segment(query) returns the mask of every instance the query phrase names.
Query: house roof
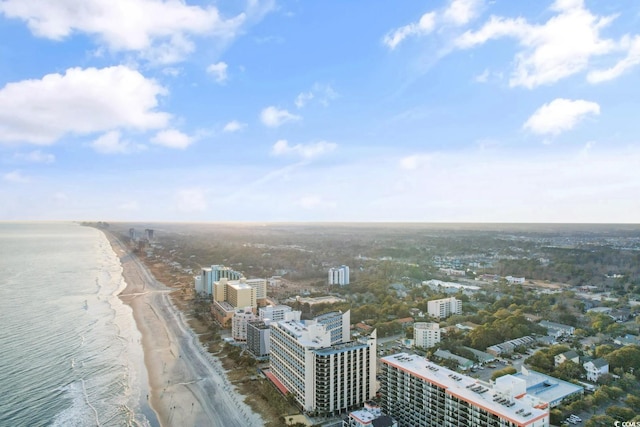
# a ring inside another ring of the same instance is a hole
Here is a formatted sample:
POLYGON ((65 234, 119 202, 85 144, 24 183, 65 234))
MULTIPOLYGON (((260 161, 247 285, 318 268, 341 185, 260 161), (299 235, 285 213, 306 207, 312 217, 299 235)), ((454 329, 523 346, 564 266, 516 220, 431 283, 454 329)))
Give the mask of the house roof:
POLYGON ((560 356, 564 356, 566 359, 571 360, 569 359, 579 358, 579 356, 576 351, 572 350, 570 350, 566 352, 561 354, 560 356))
POLYGON ((608 363, 605 359, 601 358, 599 358, 592 361, 591 362, 596 368, 600 368, 608 365, 608 363))

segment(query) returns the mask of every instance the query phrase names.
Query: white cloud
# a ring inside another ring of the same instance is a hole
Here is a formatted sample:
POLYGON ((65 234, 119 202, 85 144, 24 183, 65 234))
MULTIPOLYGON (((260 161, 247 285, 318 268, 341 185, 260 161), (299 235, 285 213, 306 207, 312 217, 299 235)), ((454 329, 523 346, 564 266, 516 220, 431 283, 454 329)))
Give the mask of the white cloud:
POLYGON ((435 29, 436 23, 436 12, 428 12, 423 15, 417 23, 412 23, 396 29, 386 34, 383 39, 384 44, 391 49, 395 49, 404 39, 410 36, 415 36, 429 34, 435 29))
POLYGON ((185 149, 194 142, 194 138, 187 135, 175 129, 168 129, 158 132, 151 140, 152 143, 170 148, 181 149, 185 149))
POLYGON ((400 165, 401 169, 408 170, 415 170, 424 166, 429 163, 432 159, 432 155, 424 154, 413 154, 415 155, 406 156, 400 160, 400 165))
POLYGON ((598 83, 614 79, 622 75, 639 64, 640 64, 640 36, 636 36, 631 40, 627 37, 622 40, 621 44, 627 52, 626 57, 619 61, 613 66, 607 69, 591 71, 587 76, 587 80, 592 83, 598 83))
POLYGON ((217 62, 219 63, 212 64, 207 67, 207 72, 215 76, 214 77, 217 83, 224 83, 227 79, 227 71, 228 65, 224 62, 217 62))
POLYGON ((16 183, 26 183, 30 181, 28 177, 24 176, 21 172, 16 170, 17 171, 12 171, 4 174, 3 177, 4 180, 9 182, 16 183))
POLYGON ((26 153, 20 153, 15 156, 17 159, 25 161, 32 163, 40 163, 49 164, 55 162, 55 156, 52 154, 43 152, 40 150, 36 150, 26 153))
POLYGON ((202 212, 207 209, 207 204, 205 190, 198 188, 193 188, 189 189, 183 189, 178 191, 175 196, 175 205, 178 211, 187 213, 202 212))
POLYGON ((515 38, 523 49, 515 55, 515 67, 510 80, 510 85, 531 88, 541 85, 553 83, 582 71, 588 67, 590 59, 595 56, 608 54, 615 49, 615 43, 611 40, 600 38, 600 31, 609 25, 615 17, 601 17, 594 15, 584 7, 582 0, 557 0, 550 8, 558 13, 542 25, 531 24, 522 18, 513 19, 493 16, 477 31, 467 31, 458 38, 455 43, 458 48, 469 48, 483 44, 490 40, 505 37, 515 38))
POLYGON ((330 84, 324 84, 315 82, 309 92, 301 92, 296 98, 294 102, 297 107, 301 108, 314 99, 326 108, 332 100, 336 99, 339 95, 330 84))
POLYGON ((95 151, 105 154, 125 154, 145 149, 144 145, 136 145, 128 141, 121 138, 121 131, 111 131, 102 135, 93 141, 91 144, 95 151))
POLYGON ((490 74, 490 73, 488 69, 485 69, 482 73, 474 77, 474 80, 477 82, 481 83, 485 83, 488 81, 490 74))
POLYGON ((260 117, 261 120, 264 125, 270 127, 278 127, 283 124, 287 122, 296 121, 301 119, 301 117, 293 114, 283 109, 279 109, 274 106, 269 106, 262 110, 260 117))
POLYGON ((523 127, 533 133, 547 135, 545 134, 556 135, 571 129, 581 120, 586 116, 592 114, 597 116, 600 112, 600 107, 597 103, 583 100, 573 100, 558 98, 549 103, 545 104, 537 110, 534 113, 526 122, 523 127))
POLYGON ((247 124, 234 120, 232 120, 225 125, 222 132, 226 132, 231 133, 239 131, 247 127, 247 124))
POLYGON ((95 37, 112 51, 135 51, 144 52, 147 57, 162 63, 177 62, 194 49, 190 37, 197 36, 212 36, 224 40, 232 39, 237 33, 248 15, 242 13, 230 19, 223 19, 217 9, 212 6, 203 7, 187 4, 182 1, 140 0, 61 0, 50 2, 39 0, 5 0, 0 3, 0 10, 6 17, 24 20, 35 35, 56 40, 61 40, 76 32, 85 33, 95 37))
POLYGON ((443 11, 443 20, 457 26, 461 26, 467 24, 476 17, 483 3, 483 0, 452 0, 448 7, 443 11))
POLYGON ((337 148, 337 144, 330 142, 322 141, 316 143, 289 145, 288 140, 279 140, 273 145, 271 153, 276 156, 291 155, 295 155, 306 159, 310 159, 332 151, 337 148))
POLYGON ((296 98, 295 102, 294 100, 296 107, 300 108, 304 107, 307 102, 313 99, 314 96, 313 92, 301 92, 296 98))
POLYGON ((164 95, 168 92, 153 80, 146 78, 137 71, 124 66, 116 66, 102 69, 90 68, 86 69, 76 68, 69 69, 63 74, 49 74, 38 80, 26 80, 8 84, 0 90, 0 142, 21 142, 45 145, 52 144, 61 137, 70 134, 83 135, 110 130, 121 127, 145 130, 165 127, 171 116, 167 113, 156 111, 159 96, 164 95))

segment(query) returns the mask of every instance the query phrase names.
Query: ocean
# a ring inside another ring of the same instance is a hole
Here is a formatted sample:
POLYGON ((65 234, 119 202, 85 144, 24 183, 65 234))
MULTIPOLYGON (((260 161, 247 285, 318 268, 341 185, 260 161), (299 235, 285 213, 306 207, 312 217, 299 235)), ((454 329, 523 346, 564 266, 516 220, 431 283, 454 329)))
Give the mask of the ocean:
POLYGON ((148 383, 140 338, 130 307, 122 303, 117 295, 126 285, 119 260, 102 231, 72 223, 0 223, 0 426, 158 426, 158 421, 147 403, 148 383))

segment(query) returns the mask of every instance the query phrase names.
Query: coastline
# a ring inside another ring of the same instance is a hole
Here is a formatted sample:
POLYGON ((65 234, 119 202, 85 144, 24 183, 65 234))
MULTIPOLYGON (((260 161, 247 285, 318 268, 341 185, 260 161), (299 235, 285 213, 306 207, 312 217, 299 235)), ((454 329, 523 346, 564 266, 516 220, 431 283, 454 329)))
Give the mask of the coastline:
POLYGON ((156 280, 146 267, 128 247, 109 231, 103 231, 121 262, 126 287, 118 296, 123 302, 131 307, 137 328, 140 332, 145 364, 149 380, 149 403, 162 427, 207 425, 224 427, 231 426, 260 426, 264 423, 244 402, 244 397, 237 393, 227 379, 220 362, 205 350, 182 316, 169 299, 169 294, 172 290, 156 280))

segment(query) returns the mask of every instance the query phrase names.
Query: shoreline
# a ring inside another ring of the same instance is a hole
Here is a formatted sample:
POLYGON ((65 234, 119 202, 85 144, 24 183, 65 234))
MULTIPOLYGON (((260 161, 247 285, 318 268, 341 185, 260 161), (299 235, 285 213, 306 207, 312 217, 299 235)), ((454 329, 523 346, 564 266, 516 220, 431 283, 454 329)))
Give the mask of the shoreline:
POLYGON ((219 361, 206 351, 186 322, 182 313, 173 304, 169 298, 172 289, 157 281, 146 267, 116 235, 101 229, 121 262, 126 288, 117 296, 126 304, 131 307, 136 325, 141 335, 141 341, 148 378, 148 402, 161 427, 206 425, 223 427, 232 426, 262 426, 263 422, 260 416, 254 413, 244 402, 244 396, 240 395, 229 382, 219 361))

